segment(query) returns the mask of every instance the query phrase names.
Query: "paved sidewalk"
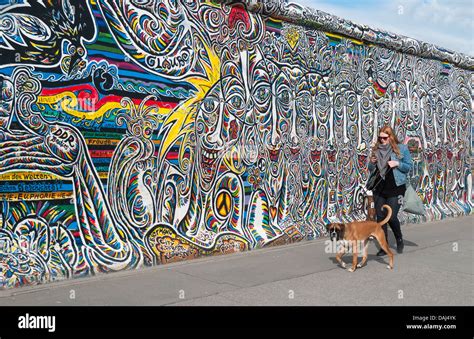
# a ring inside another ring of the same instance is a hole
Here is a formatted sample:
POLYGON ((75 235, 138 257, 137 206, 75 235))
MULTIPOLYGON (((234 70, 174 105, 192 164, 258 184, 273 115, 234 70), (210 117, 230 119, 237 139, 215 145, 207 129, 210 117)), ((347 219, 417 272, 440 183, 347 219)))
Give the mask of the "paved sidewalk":
MULTIPOLYGON (((395 268, 392 272, 385 268, 389 259, 376 257, 377 248, 373 241, 369 247, 369 258, 365 267, 351 273, 336 265, 333 254, 325 253, 326 239, 312 241, 224 256, 206 258, 185 262, 55 283, 0 292, 0 306, 136 305, 227 305, 232 306, 247 305, 251 306, 270 305, 330 305, 474 305, 473 252, 474 215, 423 224, 401 226, 405 240, 405 252, 401 255, 395 254, 395 268)), ((347 255, 343 258, 349 264, 351 256, 347 255)), ((393 238, 391 234, 391 241, 393 249, 393 238)))

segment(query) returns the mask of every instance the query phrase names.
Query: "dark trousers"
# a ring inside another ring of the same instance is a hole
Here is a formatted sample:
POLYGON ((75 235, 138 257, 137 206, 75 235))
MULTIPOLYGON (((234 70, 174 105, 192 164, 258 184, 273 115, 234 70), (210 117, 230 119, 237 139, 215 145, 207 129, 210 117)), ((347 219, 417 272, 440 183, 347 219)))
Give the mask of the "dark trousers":
MULTIPOLYGON (((386 216, 387 211, 381 207, 385 204, 388 205, 392 208, 392 213, 391 217, 388 222, 394 234, 397 241, 402 238, 402 234, 400 224, 398 217, 398 213, 401 206, 403 196, 399 196, 391 197, 386 198, 375 193, 374 194, 374 201, 377 217, 377 222, 382 221, 386 216)), ((384 232, 388 244, 388 235, 387 224, 382 226, 384 232)))

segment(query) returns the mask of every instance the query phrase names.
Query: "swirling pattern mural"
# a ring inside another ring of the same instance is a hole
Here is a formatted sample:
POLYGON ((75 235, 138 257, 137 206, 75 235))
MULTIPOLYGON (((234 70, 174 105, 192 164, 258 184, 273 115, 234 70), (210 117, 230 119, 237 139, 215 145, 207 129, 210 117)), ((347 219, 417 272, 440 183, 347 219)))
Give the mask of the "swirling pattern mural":
POLYGON ((363 200, 368 158, 378 128, 386 122, 394 126, 400 139, 408 144, 414 159, 411 180, 429 211, 424 218, 401 213, 403 222, 422 222, 472 213, 474 207, 472 191, 472 156, 473 58, 390 33, 359 26, 324 13, 279 1, 255 1, 228 5, 226 1, 58 0, 54 1, 21 1, 13 5, 0 5, 0 288, 8 288, 184 260, 209 255, 226 254, 325 236, 324 225, 332 221, 364 219, 363 200))

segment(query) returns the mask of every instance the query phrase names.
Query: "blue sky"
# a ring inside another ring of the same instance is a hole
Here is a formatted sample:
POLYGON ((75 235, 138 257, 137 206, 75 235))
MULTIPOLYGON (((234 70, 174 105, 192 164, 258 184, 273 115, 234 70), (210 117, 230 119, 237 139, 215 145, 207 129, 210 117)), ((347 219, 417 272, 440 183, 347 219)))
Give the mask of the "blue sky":
POLYGON ((380 28, 395 33, 411 37, 446 48, 467 54, 474 57, 474 0, 352 0, 288 0, 294 2, 327 12, 360 24, 365 24, 375 28, 380 28))

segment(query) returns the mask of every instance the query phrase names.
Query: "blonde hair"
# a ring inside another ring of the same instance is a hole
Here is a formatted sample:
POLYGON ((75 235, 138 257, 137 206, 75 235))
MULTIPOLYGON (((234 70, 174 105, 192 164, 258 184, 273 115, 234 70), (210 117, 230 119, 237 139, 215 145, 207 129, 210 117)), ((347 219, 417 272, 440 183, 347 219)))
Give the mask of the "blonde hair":
MULTIPOLYGON (((389 137, 389 141, 391 145, 393 150, 399 159, 401 156, 400 150, 398 144, 400 143, 397 137, 392 128, 388 125, 384 125, 379 131, 378 134, 383 133, 387 134, 389 137)), ((380 143, 377 135, 377 141, 375 145, 373 150, 376 151, 379 147, 380 143)))

